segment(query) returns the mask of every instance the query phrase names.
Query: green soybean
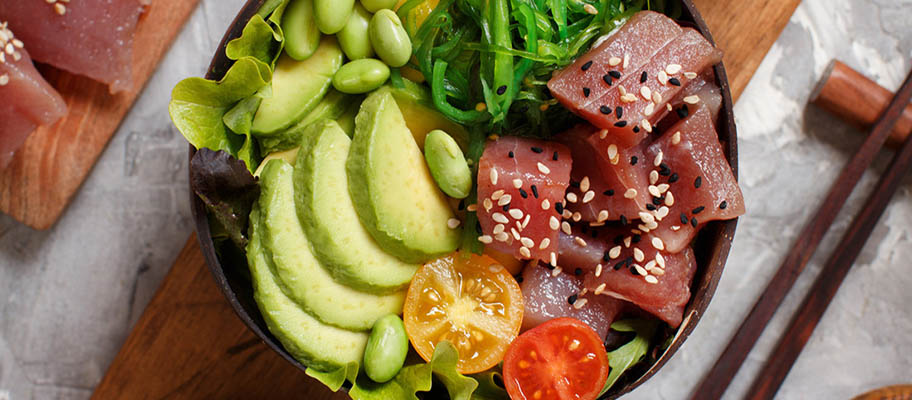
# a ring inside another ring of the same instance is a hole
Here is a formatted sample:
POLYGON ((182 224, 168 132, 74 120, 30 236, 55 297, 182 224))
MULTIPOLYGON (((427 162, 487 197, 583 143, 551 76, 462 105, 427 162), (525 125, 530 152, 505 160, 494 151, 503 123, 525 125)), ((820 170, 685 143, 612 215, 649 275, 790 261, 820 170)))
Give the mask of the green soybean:
POLYGON ((284 13, 281 24, 286 39, 285 46, 285 50, 291 58, 300 61, 307 59, 314 53, 318 46, 320 41, 321 35, 315 24, 314 17, 314 9, 313 0, 292 0, 287 7, 284 13))
POLYGON ((393 9, 399 1, 397 0, 360 0, 360 3, 370 12, 374 13, 382 9, 393 9))
POLYGON ((356 3, 353 12, 344 28, 337 33, 337 38, 343 51, 350 60, 354 60, 372 57, 374 52, 369 39, 368 33, 370 20, 372 15, 360 4, 356 3))
POLYGON ((333 87, 338 91, 349 94, 355 94, 366 93, 378 88, 386 82, 390 75, 390 70, 388 66, 379 60, 370 58, 365 58, 345 63, 334 75, 332 81, 333 87))
POLYGON ((314 12, 316 25, 321 32, 325 34, 334 34, 342 30, 347 23, 353 11, 355 0, 314 0, 314 12))
POLYGON ((375 13, 370 22, 369 31, 370 40, 374 50, 379 57, 391 67, 400 67, 406 64, 412 55, 412 45, 408 35, 396 13, 388 9, 381 9, 375 13))
POLYGON ((472 185, 472 178, 470 170, 463 153, 455 140, 442 130, 432 130, 425 138, 424 151, 425 159, 432 176, 440 189, 449 196, 456 199, 463 199, 469 195, 472 185))
POLYGON ((387 382, 395 376, 403 366, 408 350, 408 338, 402 320, 396 315, 390 314, 376 321, 373 327, 366 346, 364 356, 364 369, 369 378, 379 383, 387 382))

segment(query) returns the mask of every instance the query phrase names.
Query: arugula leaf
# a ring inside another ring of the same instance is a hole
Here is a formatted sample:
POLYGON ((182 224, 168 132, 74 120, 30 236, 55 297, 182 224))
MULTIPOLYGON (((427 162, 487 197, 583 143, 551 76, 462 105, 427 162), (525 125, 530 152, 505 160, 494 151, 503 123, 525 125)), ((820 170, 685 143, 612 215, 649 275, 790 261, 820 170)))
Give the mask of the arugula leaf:
POLYGON ((391 399, 412 400, 418 400, 416 393, 420 391, 425 392, 431 389, 433 381, 432 377, 436 376, 446 387, 451 400, 470 400, 473 393, 479 384, 475 379, 463 375, 456 371, 456 363, 458 359, 458 353, 453 345, 445 341, 437 345, 430 362, 423 364, 415 364, 404 367, 391 381, 384 383, 375 383, 362 374, 355 381, 349 395, 355 400, 387 400, 391 399))
POLYGON ((620 377, 625 372, 636 364, 648 353, 650 346, 650 340, 654 335, 658 326, 658 322, 654 320, 644 320, 637 319, 633 320, 623 320, 614 322, 611 326, 611 329, 621 332, 636 332, 636 337, 626 344, 613 351, 607 353, 610 367, 610 372, 604 387, 598 396, 600 396, 609 390, 620 377))
POLYGON ((224 151, 215 151, 202 147, 192 158, 190 164, 190 183, 191 189, 204 203, 212 216, 218 223, 230 239, 241 249, 246 248, 248 219, 253 203, 259 195, 259 187, 257 181, 249 172, 244 163, 224 151))

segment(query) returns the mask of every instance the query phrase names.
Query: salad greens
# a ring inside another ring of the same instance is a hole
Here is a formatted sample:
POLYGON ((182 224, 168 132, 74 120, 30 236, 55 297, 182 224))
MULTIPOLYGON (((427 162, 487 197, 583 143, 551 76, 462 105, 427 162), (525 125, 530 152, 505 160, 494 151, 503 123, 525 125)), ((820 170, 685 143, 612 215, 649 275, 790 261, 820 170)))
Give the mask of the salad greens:
POLYGON ((624 320, 613 322, 610 329, 620 332, 635 332, 636 336, 631 341, 616 349, 607 353, 610 367, 610 372, 604 387, 599 396, 607 392, 618 380, 623 373, 635 365, 645 357, 649 350, 651 341, 658 327, 658 322, 654 320, 638 320, 624 320))
POLYGON ((248 218, 253 204, 260 192, 258 183, 250 174, 243 162, 231 156, 226 151, 213 151, 207 148, 201 148, 192 158, 190 164, 190 187, 200 198, 207 207, 212 217, 219 223, 233 243, 242 249, 246 247, 248 218))

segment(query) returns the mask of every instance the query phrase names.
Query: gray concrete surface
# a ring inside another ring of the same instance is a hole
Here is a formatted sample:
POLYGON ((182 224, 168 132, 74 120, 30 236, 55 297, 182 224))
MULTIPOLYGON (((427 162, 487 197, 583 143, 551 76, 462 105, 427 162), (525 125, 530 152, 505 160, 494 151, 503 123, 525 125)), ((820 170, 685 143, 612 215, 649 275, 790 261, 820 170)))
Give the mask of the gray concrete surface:
MULTIPOLYGON (((184 77, 200 75, 242 0, 204 0, 61 220, 51 231, 36 232, 0 215, 0 399, 87 399, 191 232, 186 178, 186 144, 167 119, 167 99, 174 84, 184 77)), ((684 399, 717 355, 769 279, 784 253, 862 137, 849 128, 805 102, 825 64, 834 56, 863 71, 888 88, 896 89, 912 65, 912 0, 805 0, 735 108, 740 132, 741 177, 750 213, 742 219, 725 274, 706 316, 685 345, 663 371, 631 395, 631 399, 684 399)), ((895 200, 779 393, 778 399, 844 399, 882 385, 912 382, 912 178, 895 200)), ((796 308, 825 259, 816 256, 742 370, 726 398, 741 398, 787 322, 786 315, 796 308)), ((869 191, 890 157, 885 152, 859 188, 869 191)), ((821 250, 829 250, 850 221, 846 212, 821 250)), ((864 197, 856 193, 847 209, 858 210, 864 197)))

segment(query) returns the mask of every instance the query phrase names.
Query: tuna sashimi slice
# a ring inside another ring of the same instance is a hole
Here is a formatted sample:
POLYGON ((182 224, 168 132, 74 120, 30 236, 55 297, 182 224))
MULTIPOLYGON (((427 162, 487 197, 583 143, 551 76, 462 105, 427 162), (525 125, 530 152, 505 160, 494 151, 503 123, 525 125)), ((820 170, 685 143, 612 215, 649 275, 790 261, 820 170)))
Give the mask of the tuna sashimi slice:
POLYGON ((683 317, 683 310, 690 298, 690 286, 696 270, 696 261, 692 250, 688 248, 674 255, 658 249, 657 238, 648 234, 634 234, 630 228, 614 227, 599 231, 598 239, 578 231, 568 235, 561 233, 559 266, 565 270, 583 269, 584 287, 594 294, 608 296, 628 301, 657 316, 673 327, 678 327, 683 317))
POLYGON ((581 276, 574 275, 572 271, 554 274, 554 270, 537 263, 532 263, 523 270, 521 288, 523 294, 524 306, 522 329, 528 330, 552 319, 564 317, 570 317, 578 319, 586 323, 598 333, 601 338, 605 339, 612 323, 617 315, 625 306, 626 302, 611 297, 595 295, 591 293, 581 294, 584 285, 581 276))
POLYGON ((608 140, 623 148, 639 144, 653 130, 653 126, 668 112, 667 104, 681 91, 682 87, 697 77, 698 73, 721 60, 721 52, 716 48, 697 31, 692 29, 685 29, 684 34, 661 49, 647 64, 640 68, 624 70, 622 78, 614 83, 616 90, 609 90, 596 101, 575 111, 595 126, 609 130, 608 140), (621 107, 623 113, 615 113, 616 107, 621 107))
POLYGON ((644 167, 642 147, 608 149, 611 145, 599 137, 604 131, 587 124, 582 124, 554 138, 569 147, 573 157, 573 167, 571 171, 571 186, 568 190, 567 208, 572 212, 579 212, 583 221, 598 223, 607 221, 634 220, 651 199, 646 189, 648 185, 648 171, 644 167))
POLYGON ((81 0, 69 2, 50 2, 35 0, 0 0, 0 17, 8 20, 10 27, 28 47, 33 58, 37 61, 108 84, 112 93, 129 89, 132 84, 132 63, 133 37, 139 17, 148 1, 140 0, 81 0))
POLYGON ((682 120, 681 116, 686 112, 681 108, 686 106, 688 110, 697 108, 704 105, 710 110, 711 118, 714 122, 718 121, 718 117, 723 101, 721 89, 715 82, 715 75, 712 69, 707 69, 704 73, 685 87, 670 103, 675 113, 671 113, 665 117, 658 123, 658 132, 664 132, 682 120))
POLYGON ((66 114, 66 105, 58 92, 48 84, 35 68, 23 45, 4 24, 0 23, 0 50, 12 46, 13 51, 0 56, 0 168, 5 168, 11 159, 14 152, 24 143, 26 139, 38 126, 51 124, 66 114))
POLYGON ((682 28, 670 18, 657 12, 645 11, 636 14, 603 42, 554 76, 547 85, 552 95, 570 110, 576 111, 591 104, 613 88, 607 83, 616 79, 610 74, 616 74, 623 70, 635 70, 646 64, 654 55, 668 43, 682 34, 682 28))
POLYGON ((664 135, 646 149, 647 161, 653 163, 659 158, 658 180, 654 185, 663 197, 662 204, 668 211, 661 211, 664 216, 652 233, 664 240, 667 251, 676 252, 686 247, 695 235, 699 227, 710 221, 732 219, 744 214, 745 210, 743 195, 725 156, 717 135, 709 108, 703 104, 688 117, 668 130, 664 135))
POLYGON ((563 199, 568 186, 572 160, 570 152, 564 145, 554 142, 514 137, 503 137, 497 140, 487 143, 479 164, 477 184, 478 188, 477 214, 484 234, 478 239, 496 250, 510 254, 519 259, 538 259, 550 262, 552 255, 557 253, 557 234, 561 217, 556 210, 563 199))

